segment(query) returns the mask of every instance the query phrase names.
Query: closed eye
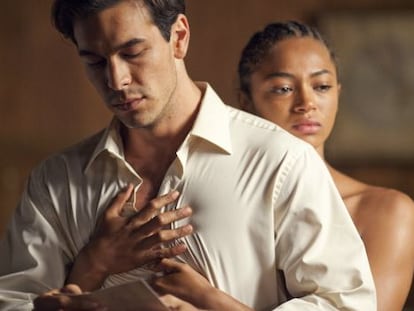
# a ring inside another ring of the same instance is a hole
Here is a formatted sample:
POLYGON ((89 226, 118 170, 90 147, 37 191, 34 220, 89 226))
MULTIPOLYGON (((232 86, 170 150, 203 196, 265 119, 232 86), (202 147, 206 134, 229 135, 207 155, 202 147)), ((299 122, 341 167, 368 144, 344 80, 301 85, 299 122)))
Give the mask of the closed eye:
POLYGON ((102 59, 103 60, 91 61, 87 61, 85 62, 87 66, 92 67, 101 67, 105 66, 106 62, 106 61, 102 59))
POLYGON ((123 54, 123 57, 128 59, 132 59, 137 57, 140 56, 141 53, 136 53, 138 54, 123 54))
POLYGON ((134 45, 134 47, 129 48, 125 50, 121 53, 122 57, 123 57, 126 59, 132 59, 140 57, 144 55, 147 49, 146 48, 142 49, 143 48, 137 49, 134 45))

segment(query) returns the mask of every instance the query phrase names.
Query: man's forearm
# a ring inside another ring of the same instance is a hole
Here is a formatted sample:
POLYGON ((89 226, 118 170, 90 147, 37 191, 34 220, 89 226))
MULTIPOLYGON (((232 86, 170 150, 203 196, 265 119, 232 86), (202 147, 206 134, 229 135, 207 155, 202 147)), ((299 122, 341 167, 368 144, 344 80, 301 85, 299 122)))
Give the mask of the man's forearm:
POLYGON ((92 291, 101 288, 105 280, 108 276, 107 272, 103 265, 99 265, 96 258, 93 257, 90 251, 85 247, 79 254, 76 259, 74 263, 66 281, 66 284, 76 284, 84 291, 92 291))

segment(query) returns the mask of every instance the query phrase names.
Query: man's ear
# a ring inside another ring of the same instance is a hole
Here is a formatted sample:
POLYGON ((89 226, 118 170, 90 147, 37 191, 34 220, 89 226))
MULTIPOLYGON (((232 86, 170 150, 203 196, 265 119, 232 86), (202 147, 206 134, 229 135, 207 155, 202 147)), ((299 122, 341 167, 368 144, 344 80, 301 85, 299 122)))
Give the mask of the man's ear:
POLYGON ((176 21, 171 28, 171 36, 170 41, 172 42, 174 51, 174 56, 179 59, 183 59, 186 56, 189 44, 190 34, 190 30, 188 21, 185 15, 179 14, 176 21))
POLYGON ((240 90, 238 92, 238 101, 240 109, 241 109, 247 112, 254 113, 254 107, 252 103, 252 101, 248 95, 246 95, 246 93, 240 90))

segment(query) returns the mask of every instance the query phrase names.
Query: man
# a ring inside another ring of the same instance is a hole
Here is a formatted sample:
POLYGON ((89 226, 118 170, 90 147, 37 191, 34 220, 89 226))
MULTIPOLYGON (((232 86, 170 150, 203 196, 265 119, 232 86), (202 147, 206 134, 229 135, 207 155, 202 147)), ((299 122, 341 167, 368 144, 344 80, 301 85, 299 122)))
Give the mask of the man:
POLYGON ((36 310, 71 309, 94 309, 102 307, 75 294, 123 283, 140 277, 151 278, 157 265, 167 273, 155 283, 169 289, 169 293, 185 299, 199 307, 220 310, 376 310, 374 287, 363 245, 323 163, 313 149, 271 123, 224 105, 208 84, 192 82, 187 73, 184 62, 190 33, 183 0, 55 0, 53 13, 57 29, 73 41, 89 78, 115 117, 106 130, 47 160, 34 170, 1 249, 6 256, 1 259, 0 297, 15 309, 30 309, 36 295, 36 310), (210 292, 221 299, 205 299, 204 294, 210 292), (110 200, 119 192, 116 198, 110 205, 110 200), (195 291, 203 295, 188 295, 195 291), (59 290, 64 284, 74 283, 59 290))

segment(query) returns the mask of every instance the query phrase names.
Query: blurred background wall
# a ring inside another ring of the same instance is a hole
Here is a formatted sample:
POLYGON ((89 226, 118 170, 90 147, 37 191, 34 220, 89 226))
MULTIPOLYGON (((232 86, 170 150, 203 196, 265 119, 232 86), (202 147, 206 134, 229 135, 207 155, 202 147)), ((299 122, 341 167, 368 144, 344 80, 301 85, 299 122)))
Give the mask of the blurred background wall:
MULTIPOLYGON (((23 185, 31 168, 48 155, 78 141, 105 126, 111 117, 85 78, 73 46, 60 37, 52 28, 49 16, 50 0, 4 0, 0 10, 0 196, 0 235, 17 201, 23 185)), ((265 24, 277 20, 297 19, 312 24, 320 22, 321 17, 345 12, 349 16, 356 14, 396 14, 414 12, 414 1, 410 0, 241 0, 213 0, 207 1, 187 0, 188 14, 192 31, 190 50, 187 60, 188 69, 194 80, 208 80, 228 104, 236 105, 236 91, 237 87, 236 68, 240 51, 253 32, 261 29, 265 24)), ((403 156, 379 157, 373 153, 352 158, 332 154, 331 161, 353 176, 371 183, 397 188, 414 197, 414 156, 408 152, 403 156)), ((414 132, 399 133, 408 137, 414 146, 414 132)), ((383 144, 393 143, 384 139, 383 144)), ((414 39, 414 27, 411 31, 414 39)))

